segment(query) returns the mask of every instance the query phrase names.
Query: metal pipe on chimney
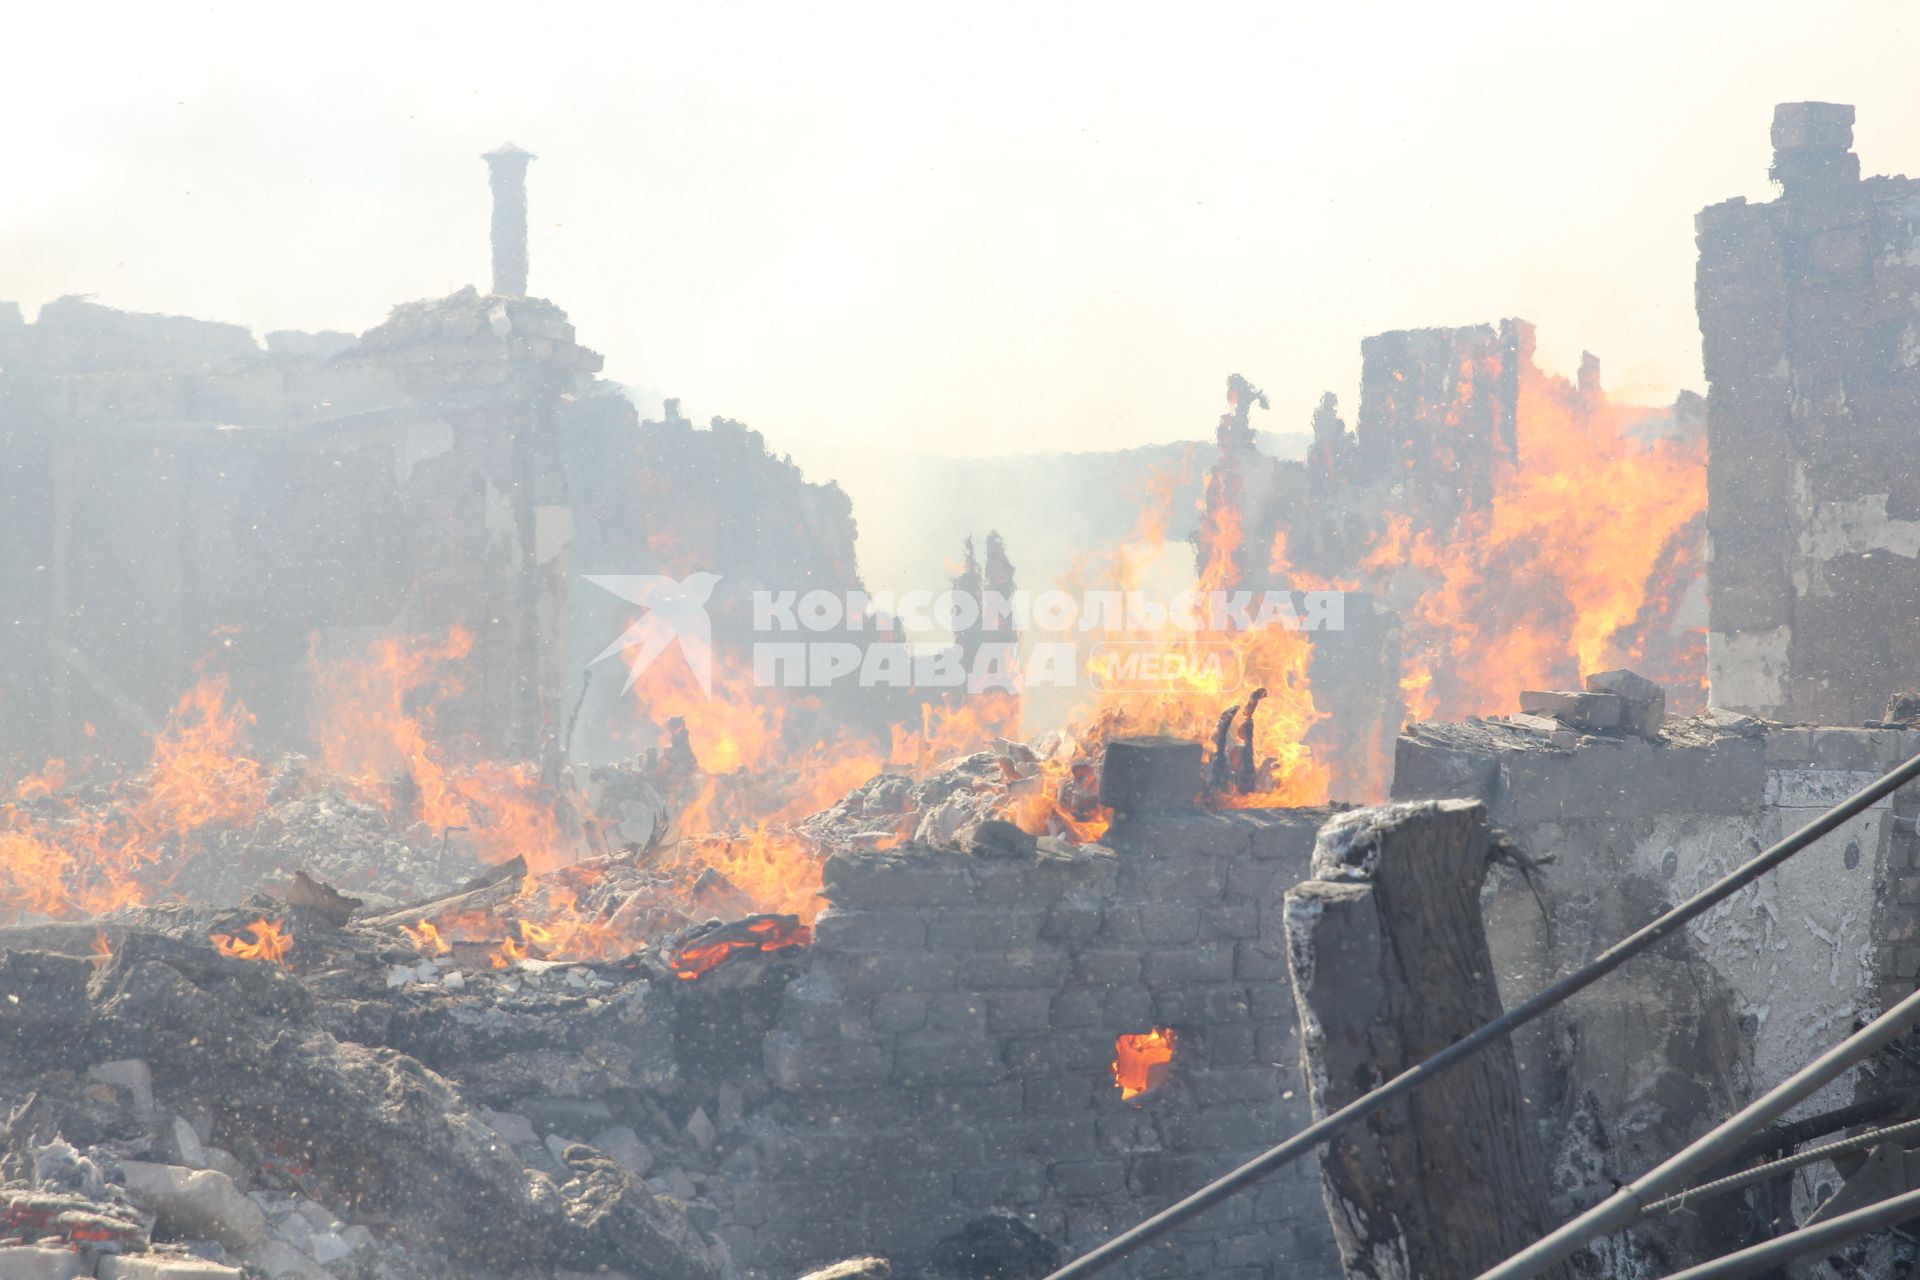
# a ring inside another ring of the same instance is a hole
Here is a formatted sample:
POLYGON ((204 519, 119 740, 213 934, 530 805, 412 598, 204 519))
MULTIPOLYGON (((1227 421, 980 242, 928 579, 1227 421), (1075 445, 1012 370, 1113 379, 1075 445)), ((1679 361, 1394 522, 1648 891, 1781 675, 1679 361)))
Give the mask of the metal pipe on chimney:
POLYGON ((528 240, 526 178, 527 166, 536 156, 508 142, 482 156, 488 165, 493 202, 491 229, 492 267, 492 294, 525 297, 528 278, 528 240))

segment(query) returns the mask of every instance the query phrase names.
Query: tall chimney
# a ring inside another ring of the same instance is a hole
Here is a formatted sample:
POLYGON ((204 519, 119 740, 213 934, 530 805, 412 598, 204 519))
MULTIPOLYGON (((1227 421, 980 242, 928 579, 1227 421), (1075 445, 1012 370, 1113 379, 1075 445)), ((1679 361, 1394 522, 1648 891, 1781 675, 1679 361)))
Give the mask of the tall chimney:
POLYGON ((526 293, 528 273, 528 249, 526 175, 528 163, 537 157, 508 141, 482 157, 488 163, 493 201, 491 231, 492 263, 492 294, 523 297, 526 293))

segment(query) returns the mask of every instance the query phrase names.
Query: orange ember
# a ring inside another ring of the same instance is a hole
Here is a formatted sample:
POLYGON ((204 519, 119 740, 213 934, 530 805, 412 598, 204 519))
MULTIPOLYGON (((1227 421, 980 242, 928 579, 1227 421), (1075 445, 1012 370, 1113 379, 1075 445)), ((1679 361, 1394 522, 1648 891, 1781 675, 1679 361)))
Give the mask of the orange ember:
POLYGON ((1177 1042, 1177 1034, 1169 1028, 1156 1028, 1146 1033, 1122 1034, 1116 1038, 1112 1072, 1123 1099, 1131 1099, 1153 1091, 1165 1083, 1170 1073, 1177 1042))
POLYGON ((667 958, 677 977, 683 980, 693 980, 712 970, 736 953, 750 951, 772 953, 811 944, 811 929, 793 916, 762 915, 711 930, 673 949, 667 958))
POLYGON ((284 921, 259 918, 240 931, 249 937, 244 941, 232 935, 213 933, 208 937, 221 954, 236 959, 267 962, 286 966, 288 953, 293 943, 293 934, 283 928, 284 921))

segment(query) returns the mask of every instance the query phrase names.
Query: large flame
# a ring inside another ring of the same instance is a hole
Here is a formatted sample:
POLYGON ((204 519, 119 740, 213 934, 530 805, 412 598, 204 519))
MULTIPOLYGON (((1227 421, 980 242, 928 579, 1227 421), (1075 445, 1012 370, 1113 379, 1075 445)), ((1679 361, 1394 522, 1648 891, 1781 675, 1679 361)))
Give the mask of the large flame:
POLYGON ((1667 683, 1700 688, 1704 675, 1694 643, 1678 643, 1665 664, 1654 660, 1653 645, 1688 573, 1696 572, 1706 493, 1704 441, 1638 440, 1631 429, 1650 416, 1646 410, 1614 405, 1592 387, 1581 390, 1523 361, 1518 382, 1518 457, 1498 465, 1492 506, 1467 512, 1453 530, 1410 530, 1404 518, 1391 522, 1366 562, 1369 569, 1390 570, 1402 553, 1422 589, 1407 616, 1403 691, 1413 718, 1460 717, 1512 709, 1522 688, 1577 688, 1584 673, 1631 665, 1667 683))
POLYGON ((105 797, 83 797, 72 787, 69 766, 57 759, 18 781, 0 803, 0 907, 19 918, 93 915, 153 899, 194 856, 196 834, 208 826, 252 820, 264 803, 265 785, 260 764, 242 752, 242 739, 253 718, 231 696, 224 676, 203 678, 179 699, 156 737, 145 774, 112 782, 105 797))

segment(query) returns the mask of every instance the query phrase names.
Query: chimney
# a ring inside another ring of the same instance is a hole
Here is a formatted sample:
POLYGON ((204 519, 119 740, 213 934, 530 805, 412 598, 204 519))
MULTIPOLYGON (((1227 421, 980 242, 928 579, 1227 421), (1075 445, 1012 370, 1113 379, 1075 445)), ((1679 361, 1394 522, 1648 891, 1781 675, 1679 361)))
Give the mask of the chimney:
POLYGON ((1780 103, 1775 109, 1771 133, 1775 159, 1770 174, 1789 194, 1798 190, 1856 183, 1859 179, 1860 160, 1851 153, 1855 108, 1851 105, 1816 102, 1780 103))
POLYGON ((492 294, 524 297, 527 289, 528 251, 526 173, 528 163, 537 157, 508 142, 481 157, 488 163, 493 201, 491 231, 492 261, 492 294))

